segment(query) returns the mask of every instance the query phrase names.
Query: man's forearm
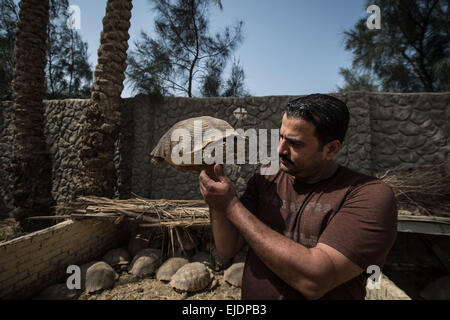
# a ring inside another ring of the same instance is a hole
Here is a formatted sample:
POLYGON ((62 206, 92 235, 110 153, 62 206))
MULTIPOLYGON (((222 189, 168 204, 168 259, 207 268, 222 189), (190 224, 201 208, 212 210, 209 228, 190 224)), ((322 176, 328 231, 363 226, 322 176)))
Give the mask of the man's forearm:
POLYGON ((211 221, 214 240, 217 249, 220 255, 224 258, 231 258, 242 248, 243 244, 243 240, 239 233, 237 229, 226 217, 224 213, 220 213, 211 208, 210 211, 211 221))
POLYGON ((250 246, 264 263, 271 270, 292 287, 299 291, 308 298, 316 298, 322 293, 323 289, 328 287, 333 280, 323 274, 333 274, 333 270, 327 257, 315 250, 311 250, 287 238, 268 227, 250 212, 239 201, 234 203, 228 211, 227 216, 231 223, 238 229, 240 233, 250 246))

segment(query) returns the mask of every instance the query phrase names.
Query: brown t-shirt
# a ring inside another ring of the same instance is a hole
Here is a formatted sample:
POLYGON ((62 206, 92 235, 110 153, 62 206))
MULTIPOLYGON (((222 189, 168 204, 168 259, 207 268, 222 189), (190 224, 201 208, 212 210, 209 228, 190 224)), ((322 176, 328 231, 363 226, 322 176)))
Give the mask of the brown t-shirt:
MULTIPOLYGON (((314 247, 319 242, 333 247, 364 270, 362 274, 325 294, 321 299, 364 299, 366 282, 368 276, 365 271, 369 265, 376 265, 382 268, 388 253, 393 245, 397 234, 397 210, 394 195, 390 187, 380 180, 351 170, 340 165, 332 177, 314 184, 304 184, 297 181, 290 175, 280 170, 275 175, 265 176, 258 172, 249 180, 246 191, 241 199, 244 206, 270 228, 308 248, 314 247)), ((288 285, 269 269, 265 265, 251 248, 249 248, 242 281, 242 300, 261 299, 306 299, 303 295, 288 285)))

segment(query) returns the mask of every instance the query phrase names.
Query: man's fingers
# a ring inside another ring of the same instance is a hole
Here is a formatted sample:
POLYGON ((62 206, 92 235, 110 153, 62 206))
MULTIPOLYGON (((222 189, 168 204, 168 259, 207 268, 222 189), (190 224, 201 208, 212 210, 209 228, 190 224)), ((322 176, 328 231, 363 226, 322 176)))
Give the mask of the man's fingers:
POLYGON ((227 178, 227 177, 224 172, 223 167, 221 164, 216 164, 214 167, 214 173, 219 180, 219 181, 224 182, 227 178))
POLYGON ((212 181, 210 177, 208 175, 205 170, 202 170, 200 173, 199 178, 200 184, 205 184, 203 185, 210 183, 212 181))

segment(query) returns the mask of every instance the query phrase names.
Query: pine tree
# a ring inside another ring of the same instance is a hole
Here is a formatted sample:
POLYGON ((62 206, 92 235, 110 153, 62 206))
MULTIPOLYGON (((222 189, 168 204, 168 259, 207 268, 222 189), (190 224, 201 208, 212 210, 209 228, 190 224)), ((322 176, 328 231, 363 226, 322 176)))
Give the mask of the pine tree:
MULTIPOLYGON (((196 84, 200 86, 200 91, 207 96, 211 96, 220 85, 215 77, 218 71, 223 68, 233 52, 242 41, 242 32, 243 22, 238 22, 232 27, 226 27, 224 31, 213 36, 209 34, 209 22, 208 17, 211 0, 152 0, 156 12, 155 31, 156 35, 153 39, 146 32, 142 32, 140 41, 135 42, 135 48, 130 54, 127 72, 128 79, 136 92, 160 95, 184 95, 190 97, 194 96, 194 91, 196 84)), ((221 1, 214 1, 215 5, 221 6, 221 1)))
POLYGON ((378 5, 381 11, 381 29, 370 30, 366 24, 367 17, 360 19, 353 28, 345 33, 346 49, 353 52, 353 67, 364 70, 376 77, 384 91, 410 92, 435 91, 450 91, 450 0, 369 0, 366 5, 378 5))

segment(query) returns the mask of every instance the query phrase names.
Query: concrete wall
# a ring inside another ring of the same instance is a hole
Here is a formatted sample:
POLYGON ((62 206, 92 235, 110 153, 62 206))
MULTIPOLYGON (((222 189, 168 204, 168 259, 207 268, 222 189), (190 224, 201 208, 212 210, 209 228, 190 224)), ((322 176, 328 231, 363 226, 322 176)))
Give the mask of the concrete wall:
MULTIPOLYGON (((242 99, 232 98, 165 98, 157 103, 144 96, 122 100, 122 114, 120 138, 116 152, 116 162, 119 172, 117 196, 124 198, 131 197, 133 193, 150 198, 183 199, 197 199, 201 197, 198 188, 198 174, 178 171, 168 166, 158 169, 150 164, 149 154, 160 138, 172 125, 181 120, 196 116, 208 115, 226 120, 236 128, 278 129, 285 106, 294 96, 251 97, 242 99), (245 108, 248 113, 248 119, 238 124, 232 112, 239 107, 245 108)), ((351 92, 334 95, 347 103, 351 114, 351 119, 346 141, 337 159, 339 163, 362 172, 372 174, 380 173, 404 163, 414 163, 438 159, 450 162, 450 93, 432 93, 408 94, 351 92)), ((47 142, 53 163, 53 195, 58 202, 71 200, 76 186, 80 163, 78 156, 82 125, 84 121, 83 108, 88 104, 87 100, 45 101, 47 142)), ((8 170, 12 147, 11 102, 0 102, 0 216, 8 215, 12 207, 10 176, 8 170)), ((225 167, 240 193, 244 191, 246 182, 256 167, 251 165, 225 167)))
POLYGON ((69 265, 79 265, 100 258, 108 250, 118 246, 128 239, 131 228, 125 223, 118 226, 110 222, 92 220, 66 221, 45 229, 0 244, 0 300, 29 298, 53 283, 63 280, 67 277, 66 270, 69 265))

